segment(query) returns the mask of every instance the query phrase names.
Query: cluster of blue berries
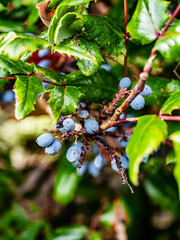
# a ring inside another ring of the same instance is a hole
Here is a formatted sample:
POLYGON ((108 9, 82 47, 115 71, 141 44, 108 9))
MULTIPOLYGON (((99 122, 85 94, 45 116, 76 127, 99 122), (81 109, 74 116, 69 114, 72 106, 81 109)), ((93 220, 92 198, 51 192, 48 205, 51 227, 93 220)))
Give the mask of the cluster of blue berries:
MULTIPOLYGON (((153 93, 151 87, 147 85, 145 85, 143 90, 140 94, 139 93, 136 97, 131 103, 131 107, 135 110, 140 110, 145 106, 145 102, 144 97, 146 97, 152 94, 153 93)), ((120 88, 129 88, 131 84, 131 80, 127 77, 124 77, 124 78, 120 80, 119 84, 120 88)))
POLYGON ((60 150, 62 146, 61 142, 59 140, 55 139, 54 139, 52 135, 48 133, 45 133, 41 135, 37 138, 36 143, 37 141, 37 143, 40 147, 44 147, 45 149, 45 153, 49 155, 56 155, 60 150))

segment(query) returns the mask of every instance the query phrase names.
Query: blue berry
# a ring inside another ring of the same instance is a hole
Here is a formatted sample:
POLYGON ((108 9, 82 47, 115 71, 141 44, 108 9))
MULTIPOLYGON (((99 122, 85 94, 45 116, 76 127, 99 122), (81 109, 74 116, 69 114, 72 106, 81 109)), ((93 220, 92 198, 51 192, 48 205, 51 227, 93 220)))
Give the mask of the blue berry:
POLYGON ((148 159, 148 157, 144 157, 142 160, 142 162, 147 163, 148 159))
POLYGON ((50 49, 48 48, 44 49, 40 49, 38 52, 38 56, 41 58, 45 57, 46 56, 50 53, 50 49))
POLYGON ((49 155, 56 155, 60 150, 62 146, 61 142, 59 140, 55 139, 51 145, 45 148, 45 153, 49 155))
POLYGON ((117 130, 117 128, 115 127, 111 127, 103 131, 106 132, 116 132, 117 130))
POLYGON ((96 168, 101 169, 105 164, 105 160, 103 156, 99 154, 95 157, 94 162, 94 164, 96 168))
POLYGON ((126 148, 128 144, 129 140, 127 139, 121 139, 123 140, 116 139, 117 143, 123 148, 126 148))
POLYGON ((15 99, 15 93, 12 91, 9 90, 5 92, 2 97, 2 101, 6 104, 13 102, 15 99))
POLYGON ((88 167, 88 163, 86 162, 84 163, 83 164, 79 170, 77 170, 77 175, 82 176, 86 171, 88 167))
POLYGON ((88 171, 93 177, 97 177, 100 173, 100 169, 99 169, 95 166, 93 162, 90 162, 88 166, 88 171))
POLYGON ((112 67, 109 65, 107 64, 103 64, 99 67, 109 72, 110 70, 111 72, 112 67))
POLYGON ((126 169, 130 168, 129 167, 129 163, 128 159, 124 156, 119 159, 121 162, 121 166, 126 169))
POLYGON ((151 95, 153 93, 151 87, 147 85, 145 85, 143 91, 139 94, 144 97, 147 96, 151 95))
POLYGON ((117 166, 116 161, 114 159, 111 161, 111 165, 112 169, 116 172, 119 172, 119 170, 117 166))
POLYGON ((68 131, 64 128, 60 128, 59 131, 62 131, 60 132, 64 133, 68 131))
POLYGON ((86 110, 82 110, 79 112, 79 116, 84 119, 88 118, 89 116, 89 112, 86 110))
POLYGON ((66 154, 66 157, 69 162, 74 162, 79 160, 80 158, 80 154, 81 156, 79 149, 75 146, 73 146, 69 148, 66 154))
POLYGON ((51 63, 49 59, 43 59, 45 60, 41 60, 38 64, 38 66, 43 67, 41 68, 46 68, 50 66, 51 63))
POLYGON ((95 120, 90 118, 86 120, 84 126, 87 132, 87 133, 92 134, 93 134, 99 130, 99 123, 95 120))
POLYGON ((97 145, 93 145, 91 149, 92 153, 96 155, 97 154, 99 153, 99 147, 97 145))
POLYGON ((38 145, 42 147, 46 147, 50 146, 53 142, 54 140, 52 135, 48 133, 43 133, 45 134, 40 135, 37 139, 36 141, 38 145))
POLYGON ((135 99, 130 103, 132 104, 130 104, 133 109, 136 110, 140 110, 144 107, 145 103, 145 101, 143 97, 139 94, 140 95, 137 95, 135 99))
POLYGON ((85 108, 86 107, 86 103, 82 102, 79 103, 82 108, 85 108))
POLYGON ((124 78, 120 80, 119 84, 120 88, 129 88, 131 84, 131 80, 127 77, 124 77, 124 78))
MULTIPOLYGON (((42 81, 43 90, 49 86, 51 84, 43 82, 42 81)), ((45 80, 46 80, 46 79, 45 78, 45 80)), ((49 79, 48 78, 48 80, 49 80, 49 79)))
POLYGON ((66 128, 66 131, 73 131, 74 130, 76 126, 73 120, 69 118, 65 119, 63 122, 63 126, 65 130, 66 128))

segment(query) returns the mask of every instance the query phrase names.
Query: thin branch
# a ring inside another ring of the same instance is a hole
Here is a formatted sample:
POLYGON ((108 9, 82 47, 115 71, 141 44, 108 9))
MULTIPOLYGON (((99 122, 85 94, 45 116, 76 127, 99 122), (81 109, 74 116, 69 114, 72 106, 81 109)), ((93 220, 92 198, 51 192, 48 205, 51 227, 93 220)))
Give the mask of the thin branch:
POLYGON ((177 7, 173 13, 170 19, 166 25, 164 29, 160 35, 161 38, 167 30, 174 19, 179 12, 180 10, 180 2, 177 7))
POLYGON ((127 65, 128 49, 128 42, 129 38, 127 30, 128 17, 127 4, 127 0, 124 0, 124 10, 125 26, 125 41, 126 53, 124 57, 124 76, 127 77, 127 65))
MULTIPOLYGON (((131 93, 127 98, 122 104, 119 108, 116 109, 113 115, 109 121, 104 123, 100 126, 101 130, 104 130, 112 126, 111 122, 117 122, 115 121, 119 120, 121 114, 126 111, 126 110, 130 105, 130 104, 135 98, 139 93, 143 91, 144 87, 149 76, 149 74, 152 68, 152 63, 154 59, 156 56, 156 50, 157 49, 153 48, 149 57, 143 69, 143 72, 140 74, 138 83, 135 86, 131 93)), ((165 28, 159 36, 160 37, 162 37, 167 30, 173 20, 178 13, 180 9, 180 4, 179 4, 172 16, 170 20, 168 22, 165 28)))
POLYGON ((18 77, 0 77, 0 79, 8 79, 6 80, 11 79, 16 79, 18 77))
POLYGON ((50 84, 55 86, 64 87, 65 88, 66 87, 65 83, 59 84, 45 80, 43 78, 42 82, 50 84))

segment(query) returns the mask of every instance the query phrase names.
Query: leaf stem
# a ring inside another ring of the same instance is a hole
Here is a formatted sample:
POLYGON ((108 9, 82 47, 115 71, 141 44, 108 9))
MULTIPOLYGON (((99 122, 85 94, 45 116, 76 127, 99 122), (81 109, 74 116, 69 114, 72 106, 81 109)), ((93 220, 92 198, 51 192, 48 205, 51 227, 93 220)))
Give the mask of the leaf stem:
POLYGON ((50 84, 55 86, 64 87, 65 89, 66 86, 64 82, 61 84, 59 84, 45 80, 44 79, 40 81, 42 81, 42 82, 50 84))

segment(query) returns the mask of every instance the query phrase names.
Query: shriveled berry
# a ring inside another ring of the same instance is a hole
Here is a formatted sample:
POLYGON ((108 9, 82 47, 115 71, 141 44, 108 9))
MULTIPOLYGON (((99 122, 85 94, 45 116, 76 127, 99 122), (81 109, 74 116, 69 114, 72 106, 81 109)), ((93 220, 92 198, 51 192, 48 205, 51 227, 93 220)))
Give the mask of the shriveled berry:
POLYGON ((51 145, 45 148, 45 153, 49 155, 56 155, 60 150, 62 146, 61 142, 59 140, 55 139, 51 145))
POLYGON ((36 141, 38 145, 42 147, 46 147, 50 146, 53 142, 54 141, 53 136, 49 133, 45 133, 41 135, 40 135, 37 139, 36 141))

